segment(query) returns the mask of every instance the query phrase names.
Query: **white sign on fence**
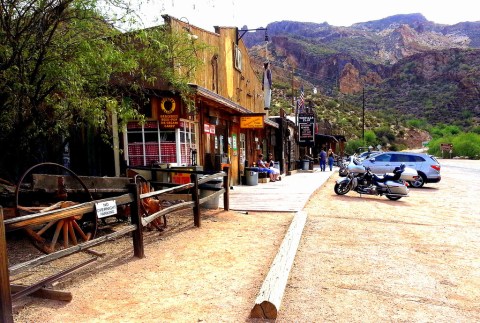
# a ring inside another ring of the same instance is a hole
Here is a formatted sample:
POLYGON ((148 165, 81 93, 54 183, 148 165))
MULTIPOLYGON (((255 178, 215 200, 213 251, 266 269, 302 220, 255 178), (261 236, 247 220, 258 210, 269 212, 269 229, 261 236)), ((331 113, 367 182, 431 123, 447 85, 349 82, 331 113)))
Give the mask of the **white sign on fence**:
POLYGON ((117 201, 113 200, 112 201, 108 201, 97 203, 95 204, 96 208, 97 216, 98 218, 102 218, 110 216, 117 214, 117 209, 116 202, 117 201))

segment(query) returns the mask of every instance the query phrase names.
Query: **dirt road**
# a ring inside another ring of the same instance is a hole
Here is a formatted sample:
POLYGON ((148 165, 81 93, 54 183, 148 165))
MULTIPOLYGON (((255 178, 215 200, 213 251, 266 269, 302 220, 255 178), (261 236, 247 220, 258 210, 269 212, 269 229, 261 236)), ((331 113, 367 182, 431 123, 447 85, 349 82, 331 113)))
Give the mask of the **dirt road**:
MULTIPOLYGON (((305 208, 308 218, 280 310, 277 322, 376 322, 380 321, 413 322, 480 322, 480 211, 478 207, 478 189, 480 185, 480 161, 448 161, 441 161, 443 180, 438 184, 427 184, 423 189, 411 189, 410 197, 391 202, 384 197, 361 196, 353 193, 337 197, 332 190, 336 174, 313 196, 305 208)), ((248 317, 259 289, 294 214, 239 213, 219 211, 209 212, 199 229, 192 228, 189 217, 175 232, 159 237, 157 232, 147 237, 146 259, 132 259, 129 249, 130 239, 120 240, 108 246, 113 254, 98 261, 94 267, 84 269, 62 286, 74 294, 73 302, 65 303, 36 299, 15 315, 15 322, 239 322, 250 321, 248 317)))

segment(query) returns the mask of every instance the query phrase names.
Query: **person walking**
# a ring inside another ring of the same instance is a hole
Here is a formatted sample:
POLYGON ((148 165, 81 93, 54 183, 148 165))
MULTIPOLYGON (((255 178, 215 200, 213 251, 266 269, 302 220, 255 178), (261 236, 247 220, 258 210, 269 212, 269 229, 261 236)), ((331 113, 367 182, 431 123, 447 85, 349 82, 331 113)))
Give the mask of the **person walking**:
POLYGON ((332 150, 333 149, 329 149, 327 154, 328 156, 328 163, 330 171, 332 171, 334 162, 335 160, 335 155, 332 150))
POLYGON ((326 165, 327 155, 324 149, 322 149, 319 154, 319 158, 320 168, 321 171, 325 171, 326 165))

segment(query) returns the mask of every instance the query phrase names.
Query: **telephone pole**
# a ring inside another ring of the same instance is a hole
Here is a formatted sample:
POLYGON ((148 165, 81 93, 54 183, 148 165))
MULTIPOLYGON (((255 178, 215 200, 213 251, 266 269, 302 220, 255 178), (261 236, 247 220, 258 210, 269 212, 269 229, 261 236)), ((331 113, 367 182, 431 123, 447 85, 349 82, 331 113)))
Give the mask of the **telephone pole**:
POLYGON ((365 145, 365 91, 363 86, 362 91, 362 136, 364 147, 365 145))
POLYGON ((292 98, 292 109, 294 109, 294 113, 296 109, 295 108, 294 88, 294 67, 292 66, 291 83, 291 88, 292 94, 291 92, 292 98))

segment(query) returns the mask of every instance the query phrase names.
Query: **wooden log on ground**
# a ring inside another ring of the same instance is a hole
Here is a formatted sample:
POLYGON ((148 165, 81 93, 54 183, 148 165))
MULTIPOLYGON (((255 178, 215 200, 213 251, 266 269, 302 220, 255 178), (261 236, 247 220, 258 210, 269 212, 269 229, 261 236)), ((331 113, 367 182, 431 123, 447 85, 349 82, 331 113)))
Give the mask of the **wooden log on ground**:
POLYGON ((278 252, 262 285, 259 293, 256 299, 255 304, 251 312, 251 318, 276 319, 278 314, 290 271, 293 263, 306 220, 307 216, 304 211, 296 213, 280 247, 278 252))
MULTIPOLYGON (((69 302, 72 300, 72 296, 71 292, 62 291, 58 290, 54 290, 49 288, 40 288, 40 289, 28 295, 30 296, 47 299, 62 301, 69 302)), ((14 293, 21 291, 27 288, 29 286, 15 285, 11 285, 11 291, 14 293)))

